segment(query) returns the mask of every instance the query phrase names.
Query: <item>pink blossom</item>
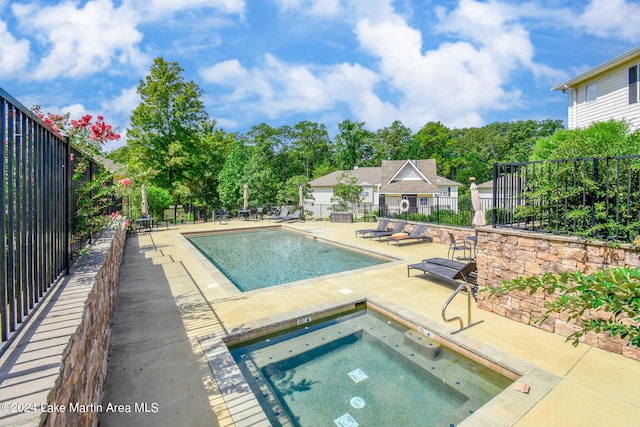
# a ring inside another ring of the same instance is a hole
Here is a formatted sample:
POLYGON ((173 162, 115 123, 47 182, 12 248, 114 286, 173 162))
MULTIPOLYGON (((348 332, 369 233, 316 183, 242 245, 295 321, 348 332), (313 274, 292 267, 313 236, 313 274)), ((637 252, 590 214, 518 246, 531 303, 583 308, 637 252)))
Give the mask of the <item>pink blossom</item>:
POLYGON ((124 178, 118 181, 118 183, 122 185, 126 188, 131 184, 131 179, 129 178, 124 178))

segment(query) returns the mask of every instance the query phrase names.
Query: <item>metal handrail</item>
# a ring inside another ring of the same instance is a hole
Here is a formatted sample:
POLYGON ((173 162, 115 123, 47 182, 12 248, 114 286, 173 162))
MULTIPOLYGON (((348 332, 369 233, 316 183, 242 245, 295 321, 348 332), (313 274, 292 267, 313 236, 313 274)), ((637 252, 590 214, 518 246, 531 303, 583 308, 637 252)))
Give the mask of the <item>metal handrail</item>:
POLYGON ((310 221, 305 223, 304 231, 307 232, 308 230, 308 225, 309 225, 317 220, 323 220, 323 226, 322 231, 326 231, 326 218, 324 217, 318 217, 314 218, 310 221))
POLYGON ((464 329, 464 324, 462 318, 458 316, 450 318, 447 318, 445 314, 446 309, 450 303, 461 290, 466 287, 468 299, 468 322, 467 327, 471 326, 471 309, 472 287, 468 282, 464 281, 464 282, 460 284, 447 300, 444 304, 442 310, 442 317, 445 322, 451 322, 457 320, 460 322, 460 328, 458 331, 464 329))

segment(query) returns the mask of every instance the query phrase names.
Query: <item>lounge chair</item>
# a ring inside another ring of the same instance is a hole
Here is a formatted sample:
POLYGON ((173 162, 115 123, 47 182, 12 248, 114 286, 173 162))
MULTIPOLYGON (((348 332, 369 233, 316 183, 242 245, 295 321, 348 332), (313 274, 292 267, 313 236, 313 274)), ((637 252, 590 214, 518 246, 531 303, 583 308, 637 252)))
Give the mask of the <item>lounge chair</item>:
POLYGON ((300 220, 301 214, 301 210, 295 210, 293 214, 289 215, 287 215, 276 220, 276 222, 285 222, 296 221, 300 220))
POLYGON ((392 235, 387 238, 387 245, 390 241, 395 242, 399 246, 401 241, 408 241, 412 240, 425 241, 432 241, 431 237, 423 235, 424 231, 426 228, 426 224, 416 224, 411 232, 412 233, 401 233, 397 235, 392 235))
POLYGON ((477 268, 475 260, 467 263, 441 258, 424 259, 421 263, 407 265, 407 274, 410 278, 410 270, 415 269, 419 270, 426 274, 430 274, 446 281, 457 282, 462 281, 471 284, 474 299, 476 299, 477 287, 477 268))
POLYGON ((287 208, 283 208, 276 214, 268 215, 267 218, 269 220, 278 220, 282 218, 287 216, 289 212, 287 208))
POLYGON ((370 234, 370 237, 377 237, 379 241, 380 241, 382 237, 386 237, 390 236, 394 234, 403 232, 405 225, 406 227, 406 222, 404 221, 398 221, 395 225, 393 229, 394 230, 381 231, 377 231, 370 234))
POLYGON ((386 231, 387 229, 388 224, 389 220, 387 219, 383 219, 379 221, 378 226, 376 229, 364 229, 356 230, 356 237, 361 234, 364 239, 365 235, 375 232, 386 231))

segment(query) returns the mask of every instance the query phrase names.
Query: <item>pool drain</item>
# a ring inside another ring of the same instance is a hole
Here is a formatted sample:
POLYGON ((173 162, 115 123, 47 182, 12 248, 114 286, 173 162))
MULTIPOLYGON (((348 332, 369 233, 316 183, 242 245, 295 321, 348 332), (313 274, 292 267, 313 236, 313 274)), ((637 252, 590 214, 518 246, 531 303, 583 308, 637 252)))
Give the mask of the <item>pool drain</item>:
POLYGON ((350 401, 351 406, 356 409, 360 409, 364 407, 365 405, 365 401, 363 398, 356 396, 357 397, 353 397, 350 401))

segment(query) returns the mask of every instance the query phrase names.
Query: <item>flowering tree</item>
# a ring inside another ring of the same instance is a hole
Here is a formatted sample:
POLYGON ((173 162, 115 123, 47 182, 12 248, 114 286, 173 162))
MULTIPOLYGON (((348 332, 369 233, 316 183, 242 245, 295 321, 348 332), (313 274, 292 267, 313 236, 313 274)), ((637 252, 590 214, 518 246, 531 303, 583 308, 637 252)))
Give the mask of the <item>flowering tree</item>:
POLYGON ((32 110, 53 129, 68 136, 72 145, 72 152, 69 160, 73 167, 73 180, 79 184, 75 188, 75 198, 76 208, 74 218, 74 240, 82 242, 90 239, 92 235, 104 228, 110 220, 109 216, 104 215, 105 209, 110 205, 114 191, 113 177, 112 173, 102 166, 97 173, 88 173, 92 160, 96 162, 96 157, 103 156, 102 145, 107 142, 119 140, 120 136, 111 125, 105 123, 103 116, 97 116, 96 120, 92 122, 93 116, 85 115, 78 120, 70 119, 70 113, 62 115, 47 113, 46 115, 42 113, 39 106, 35 106, 32 110))

